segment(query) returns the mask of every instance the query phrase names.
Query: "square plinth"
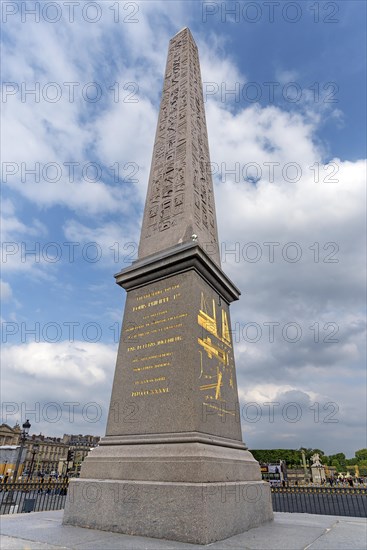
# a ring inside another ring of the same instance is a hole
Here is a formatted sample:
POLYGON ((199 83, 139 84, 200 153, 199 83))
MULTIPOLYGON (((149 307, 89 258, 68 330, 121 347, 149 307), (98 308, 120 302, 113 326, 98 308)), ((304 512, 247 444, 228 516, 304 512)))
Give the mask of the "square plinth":
POLYGON ((63 522, 65 524, 133 535, 151 537, 205 545, 243 532, 273 519, 271 501, 270 486, 265 482, 189 483, 121 481, 111 480, 77 479, 71 481, 66 503, 63 522))

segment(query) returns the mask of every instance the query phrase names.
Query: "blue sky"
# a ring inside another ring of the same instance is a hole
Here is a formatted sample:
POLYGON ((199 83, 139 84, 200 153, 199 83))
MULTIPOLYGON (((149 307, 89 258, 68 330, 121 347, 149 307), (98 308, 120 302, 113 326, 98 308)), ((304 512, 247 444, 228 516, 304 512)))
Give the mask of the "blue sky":
POLYGON ((2 134, 2 380, 3 420, 12 425, 17 420, 24 421, 27 409, 33 431, 54 435, 66 433, 104 433, 125 294, 114 282, 113 275, 132 261, 136 255, 169 39, 184 26, 189 26, 199 47, 214 182, 223 268, 243 293, 240 301, 231 307, 244 438, 250 448, 318 447, 329 453, 343 451, 349 456, 366 445, 364 245, 365 223, 365 2, 275 2, 271 8, 267 2, 106 2, 80 2, 72 15, 64 3, 40 2, 40 11, 30 15, 34 2, 2 2, 3 39, 2 134))

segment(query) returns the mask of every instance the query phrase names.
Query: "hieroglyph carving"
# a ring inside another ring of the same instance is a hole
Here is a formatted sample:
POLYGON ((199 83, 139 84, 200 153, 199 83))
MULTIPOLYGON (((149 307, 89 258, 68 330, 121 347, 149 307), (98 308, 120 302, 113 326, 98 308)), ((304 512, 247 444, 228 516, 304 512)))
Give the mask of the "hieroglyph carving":
POLYGON ((152 163, 142 234, 142 241, 169 229, 188 220, 194 224, 193 231, 199 233, 202 241, 217 243, 217 234, 212 182, 211 178, 209 152, 198 52, 190 32, 186 30, 172 39, 170 43, 152 163))

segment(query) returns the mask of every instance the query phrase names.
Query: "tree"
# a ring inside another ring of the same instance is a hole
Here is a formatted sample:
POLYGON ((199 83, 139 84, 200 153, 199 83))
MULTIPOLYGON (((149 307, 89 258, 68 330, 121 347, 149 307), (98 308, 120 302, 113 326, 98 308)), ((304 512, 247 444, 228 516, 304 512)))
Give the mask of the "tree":
POLYGON ((358 463, 359 471, 360 475, 363 476, 367 476, 367 460, 363 460, 358 463))
POLYGON ((296 466, 296 467, 300 465, 301 455, 298 450, 288 449, 265 449, 261 450, 250 450, 256 460, 261 463, 265 464, 272 463, 279 463, 280 459, 286 462, 288 467, 296 466))
POLYGON ((327 465, 334 466, 338 472, 343 472, 345 471, 347 466, 346 462, 346 458, 344 453, 337 453, 333 455, 328 456, 329 464, 327 465))
POLYGON ((364 448, 357 451, 355 451, 355 457, 357 458, 358 462, 367 460, 367 448, 364 448))

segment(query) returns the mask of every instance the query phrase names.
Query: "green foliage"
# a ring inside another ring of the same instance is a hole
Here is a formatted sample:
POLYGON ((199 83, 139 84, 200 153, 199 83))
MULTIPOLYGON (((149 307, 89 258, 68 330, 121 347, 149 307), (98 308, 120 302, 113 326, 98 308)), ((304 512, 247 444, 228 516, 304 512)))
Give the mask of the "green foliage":
POLYGON ((336 453, 338 454, 331 455, 330 454, 329 459, 334 460, 336 460, 340 462, 341 463, 345 464, 346 460, 345 454, 343 453, 336 453))
POLYGON ((358 461, 358 462, 367 460, 367 448, 364 448, 357 451, 355 451, 355 456, 358 461))
POLYGON ((311 458, 315 453, 319 454, 322 463, 327 464, 327 457, 321 449, 303 448, 298 449, 275 449, 253 450, 250 451, 258 462, 263 463, 279 463, 280 460, 284 460, 289 468, 295 468, 302 467, 302 450, 304 450, 306 462, 312 464, 311 458))
POLYGON ((310 467, 312 463, 311 457, 317 453, 320 457, 321 463, 326 466, 331 466, 335 467, 336 471, 344 473, 348 470, 348 466, 353 466, 358 465, 361 476, 367 476, 367 449, 361 449, 355 452, 355 458, 347 459, 344 453, 338 453, 327 456, 321 449, 301 448, 297 450, 291 449, 275 449, 251 450, 252 454, 258 462, 266 464, 269 463, 277 463, 281 460, 285 461, 288 468, 297 468, 302 467, 302 455, 301 451, 304 450, 306 462, 310 467))
POLYGON ((300 467, 301 455, 300 451, 296 450, 288 449, 270 449, 265 450, 250 450, 256 460, 261 463, 279 463, 280 459, 286 462, 288 467, 300 467))
POLYGON ((367 460, 361 460, 358 465, 359 467, 359 472, 361 476, 367 476, 367 460))

